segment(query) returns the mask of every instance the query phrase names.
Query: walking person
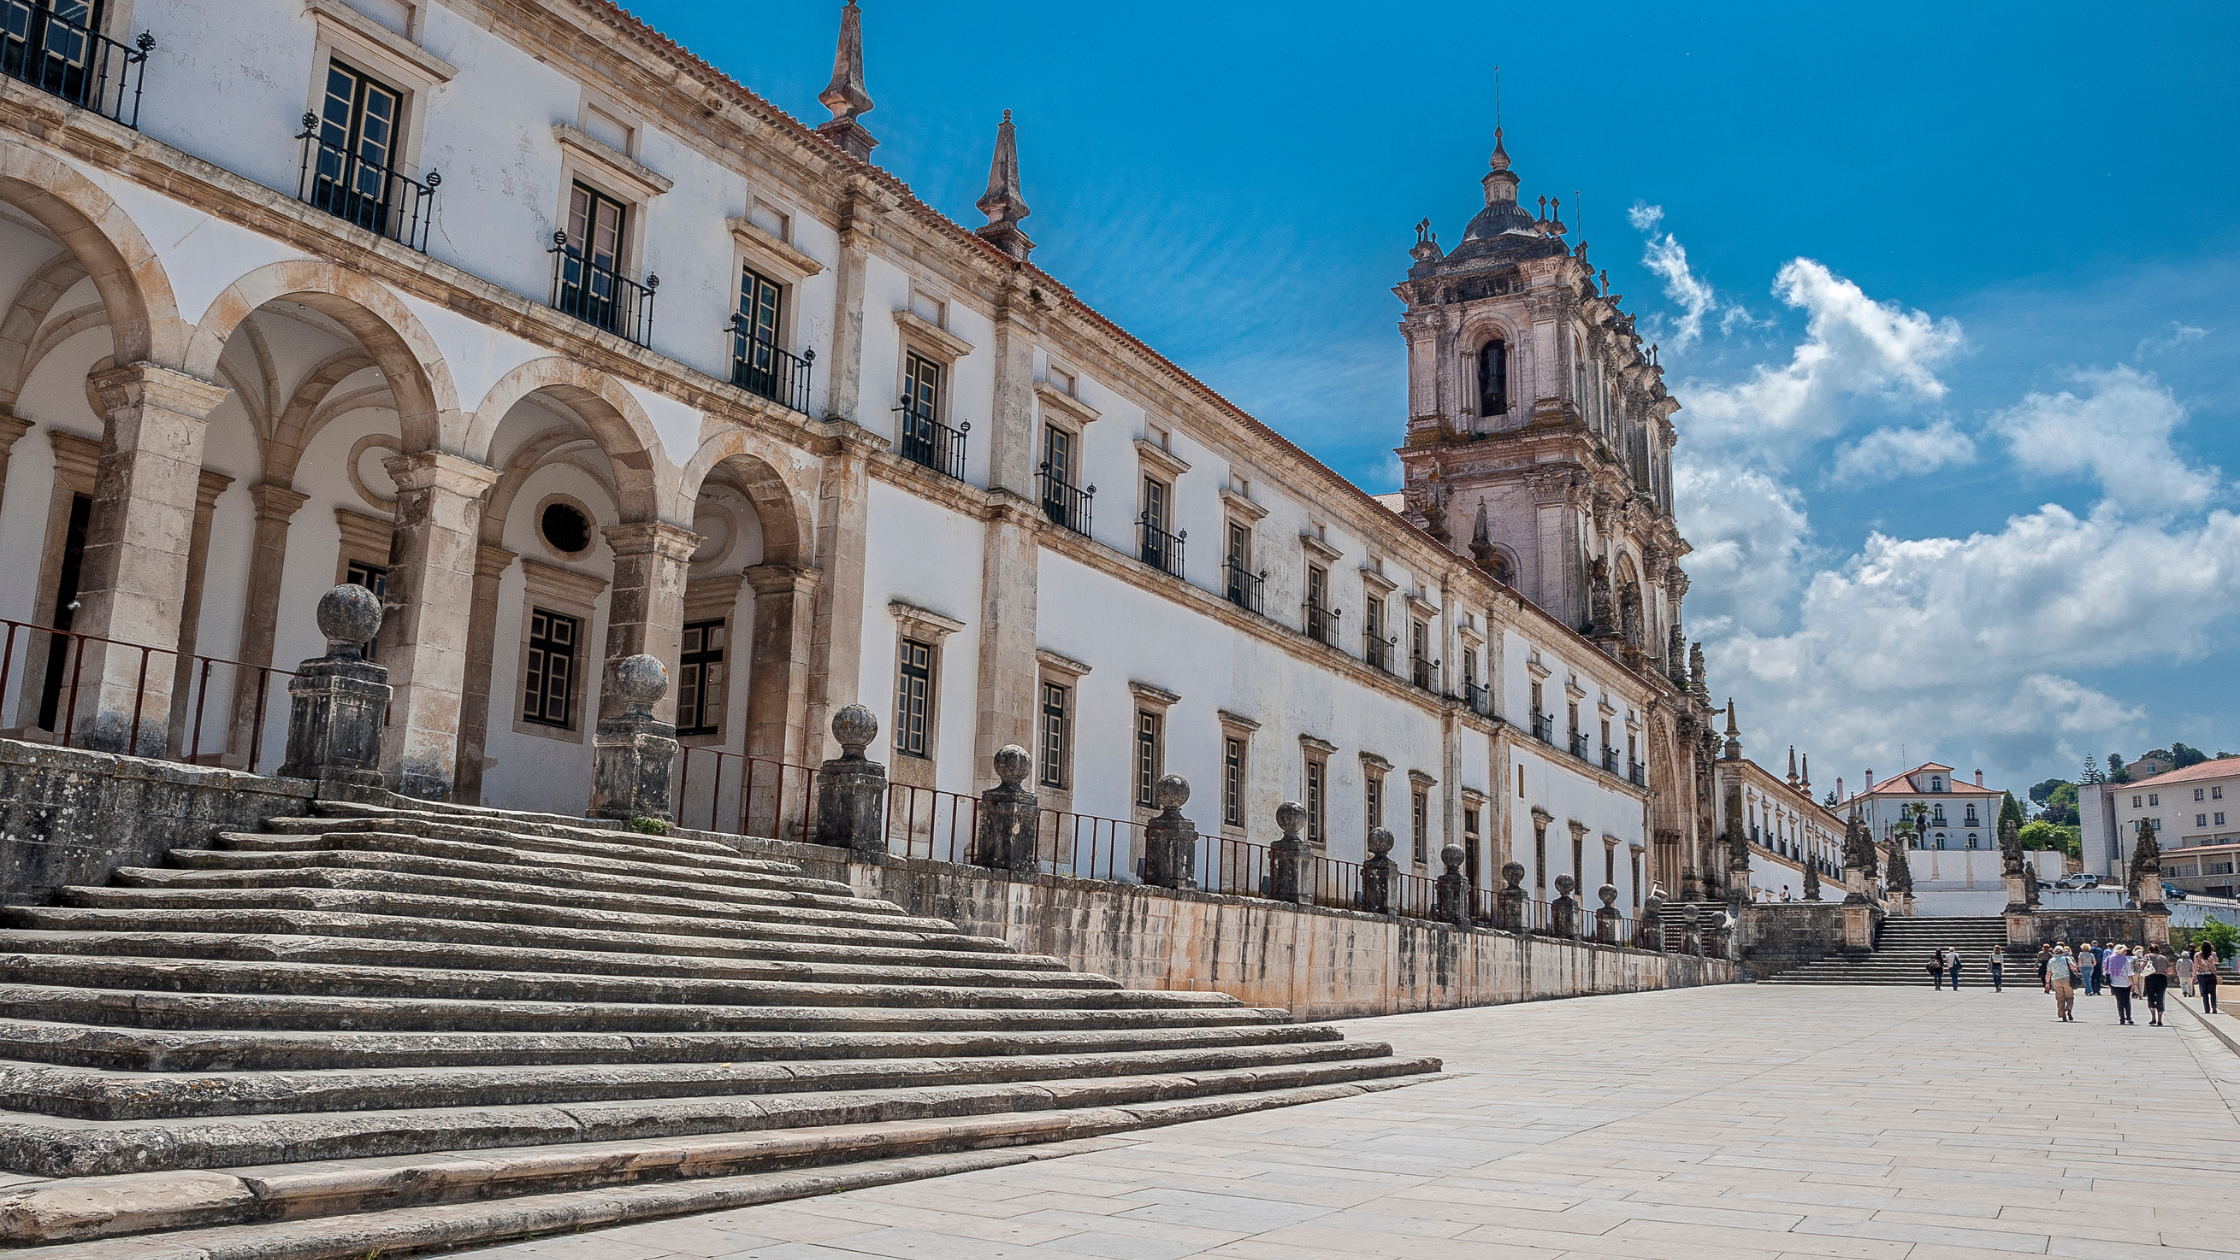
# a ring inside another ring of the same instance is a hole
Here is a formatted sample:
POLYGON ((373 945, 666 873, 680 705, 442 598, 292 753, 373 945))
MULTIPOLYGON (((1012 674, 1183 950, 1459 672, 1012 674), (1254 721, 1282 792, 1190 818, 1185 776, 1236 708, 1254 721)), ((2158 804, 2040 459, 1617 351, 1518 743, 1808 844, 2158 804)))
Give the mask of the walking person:
POLYGON ((1926 964, 1926 968, 1932 980, 1933 988, 1941 991, 1943 986, 1942 982, 1945 968, 1944 950, 1940 948, 1933 951, 1926 964))
POLYGON ((2075 962, 2066 945, 2053 948, 2046 957, 2045 970, 2048 991, 2055 997, 2058 1022, 2073 1022, 2074 981, 2077 974, 2075 962))
POLYGON ((2111 947, 2103 961, 2103 969, 2108 984, 2114 996, 2120 1025, 2134 1026, 2131 1008, 2133 960, 2123 947, 2111 947))
POLYGON ((1993 947, 1990 953, 1988 963, 1995 992, 2003 992, 2003 972, 2005 961, 2005 946, 2001 944, 1993 947))
POLYGON ((2145 961, 2149 971, 2145 978, 2145 992, 2150 1015, 2150 1026, 2161 1027, 2164 1023, 2166 994, 2172 978, 2177 969, 2176 958, 2170 953, 2168 944, 2156 944, 2145 961))
POLYGON ((1963 960, 1961 952, 1957 949, 1946 950, 1949 977, 1952 991, 1957 993, 1961 986, 1961 975, 1963 967, 1963 960))
POLYGON ((2204 1013, 2216 1013, 2218 979, 2216 973, 2219 957, 2214 947, 2208 941, 2202 941, 2191 961, 2196 989, 2201 1000, 2204 1013))
POLYGON ((2049 964, 2055 950, 2051 944, 2041 944, 2036 960, 2037 974, 2043 990, 2050 994, 2052 990, 2049 975, 2049 964))
POLYGON ((2101 965, 2102 959, 2092 942, 2086 941, 2076 950, 2075 961, 2081 985, 2088 997, 2098 995, 2102 971, 2101 965))

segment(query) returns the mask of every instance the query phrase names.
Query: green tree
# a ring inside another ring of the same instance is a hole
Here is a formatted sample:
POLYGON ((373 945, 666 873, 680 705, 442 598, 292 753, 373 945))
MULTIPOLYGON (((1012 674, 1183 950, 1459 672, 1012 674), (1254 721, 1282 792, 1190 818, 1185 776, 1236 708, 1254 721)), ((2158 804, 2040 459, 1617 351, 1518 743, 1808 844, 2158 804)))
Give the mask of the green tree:
POLYGON ((2055 789, 2068 782, 2058 778, 2050 778, 2031 787, 2028 792, 2029 797, 2033 802, 2042 806, 2046 804, 2049 796, 2055 789))
POLYGON ((2034 851, 2046 850, 2059 851, 2072 856, 2081 856, 2081 832, 2079 828, 2062 826, 2042 820, 2025 823, 2019 830, 2018 837, 2024 849, 2034 851))
POLYGON ((1999 811, 2001 833, 2010 821, 2019 828, 2025 820, 2023 810, 2010 790, 2003 794, 2003 799, 1999 811))
POLYGON ((2170 754, 2176 768, 2182 769, 2210 760, 2208 754, 2184 743, 2174 741, 2170 747, 2170 754))
POLYGON ((2105 782, 2096 759, 2090 755, 2086 756, 2080 782, 2090 784, 2105 782))
POLYGON ((2232 960, 2240 949, 2240 929, 2222 920, 2209 919, 2194 934, 2195 941, 2207 941, 2216 952, 2220 960, 2232 960))
POLYGON ((2080 820, 2077 806, 2078 794, 2077 784, 2062 783, 2049 794, 2043 810, 2039 816, 2046 821, 2060 825, 2076 825, 2080 820))
POLYGON ((2119 753, 2111 752, 2107 755, 2107 777, 2109 782, 2118 783, 2127 783, 2132 781, 2129 773, 2125 768, 2123 759, 2119 753))

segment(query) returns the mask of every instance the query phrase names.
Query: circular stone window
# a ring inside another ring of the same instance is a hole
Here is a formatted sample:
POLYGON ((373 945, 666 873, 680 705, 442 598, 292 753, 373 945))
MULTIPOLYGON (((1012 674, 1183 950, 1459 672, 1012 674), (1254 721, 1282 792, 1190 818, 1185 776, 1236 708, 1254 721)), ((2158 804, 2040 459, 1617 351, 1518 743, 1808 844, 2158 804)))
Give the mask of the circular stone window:
POLYGON ((556 551, 568 555, 575 555, 588 549, 591 543, 590 522, 582 511, 565 502, 553 502, 544 509, 539 521, 540 531, 544 541, 556 551))

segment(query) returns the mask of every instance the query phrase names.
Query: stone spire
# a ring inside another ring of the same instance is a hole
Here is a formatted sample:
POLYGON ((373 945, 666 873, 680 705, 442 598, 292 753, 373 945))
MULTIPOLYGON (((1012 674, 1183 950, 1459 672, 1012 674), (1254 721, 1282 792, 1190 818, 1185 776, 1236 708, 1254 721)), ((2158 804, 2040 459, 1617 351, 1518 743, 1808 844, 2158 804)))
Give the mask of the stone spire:
POLYGON ((1022 195, 1017 149, 1011 111, 1006 109, 999 127, 986 193, 975 204, 990 220, 975 233, 1015 260, 1026 261, 1034 244, 1019 227, 1020 221, 1032 214, 1022 195))
POLYGON ((844 7, 832 79, 818 98, 834 116, 816 129, 838 147, 858 158, 867 160, 878 141, 860 124, 859 117, 875 107, 865 84, 860 8, 855 0, 849 0, 844 7))
POLYGON ((1796 787, 1799 781, 1797 754, 1794 746, 1790 745, 1788 750, 1787 781, 1792 788, 1796 787))
POLYGON ((1504 147, 1503 130, 1496 126, 1496 144, 1489 161, 1490 171, 1482 180, 1487 206, 1515 205, 1521 180, 1511 169, 1511 160, 1504 147))
POLYGON ((1811 787, 1811 781, 1809 775, 1809 754, 1805 754, 1802 758, 1802 766, 1800 778, 1802 790, 1809 796, 1811 787))
POLYGON ((1734 700, 1730 697, 1726 710, 1727 717, 1722 755, 1725 760, 1741 760, 1742 746, 1736 721, 1734 700))

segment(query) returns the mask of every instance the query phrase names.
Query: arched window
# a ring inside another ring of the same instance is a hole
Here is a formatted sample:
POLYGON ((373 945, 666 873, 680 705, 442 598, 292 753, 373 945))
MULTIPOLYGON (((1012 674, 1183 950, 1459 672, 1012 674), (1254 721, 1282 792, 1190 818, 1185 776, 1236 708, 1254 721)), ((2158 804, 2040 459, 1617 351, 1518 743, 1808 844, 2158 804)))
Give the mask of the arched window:
POLYGON ((1477 370, 1478 380, 1478 412, 1480 416, 1489 418, 1505 414, 1508 409, 1506 386, 1506 347, 1504 341, 1497 339, 1486 342, 1478 354, 1477 370))
POLYGON ((1940 793, 1944 791, 1943 781, 1940 776, 1933 776, 1931 782, 1931 792, 1940 793))

